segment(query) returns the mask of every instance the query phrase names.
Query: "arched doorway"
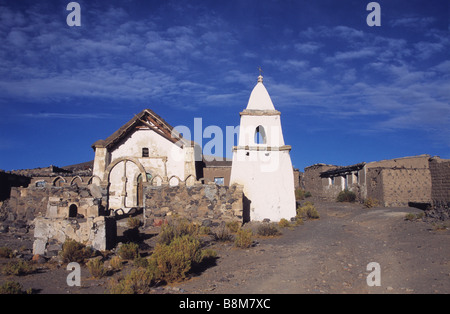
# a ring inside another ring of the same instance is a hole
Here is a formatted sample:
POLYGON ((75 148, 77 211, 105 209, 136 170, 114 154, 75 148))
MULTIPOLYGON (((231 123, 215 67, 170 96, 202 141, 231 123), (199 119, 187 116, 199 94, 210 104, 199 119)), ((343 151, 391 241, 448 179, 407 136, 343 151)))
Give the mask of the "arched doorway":
POLYGON ((78 214, 78 209, 77 205, 73 204, 71 204, 69 208, 69 218, 76 218, 78 214))
POLYGON ((138 202, 136 188, 137 190, 137 183, 136 179, 139 173, 141 176, 143 182, 147 182, 147 175, 142 178, 142 174, 146 173, 144 168, 137 158, 130 157, 123 157, 115 160, 109 165, 105 171, 104 181, 108 182, 108 209, 114 209, 112 210, 131 208, 137 206, 138 202))
MULTIPOLYGON (((144 200, 143 185, 142 174, 139 174, 138 178, 137 179, 137 193, 136 197, 137 201, 137 207, 143 207, 144 205, 144 200)), ((152 175, 148 173, 146 173, 147 182, 151 182, 152 178, 152 175)))

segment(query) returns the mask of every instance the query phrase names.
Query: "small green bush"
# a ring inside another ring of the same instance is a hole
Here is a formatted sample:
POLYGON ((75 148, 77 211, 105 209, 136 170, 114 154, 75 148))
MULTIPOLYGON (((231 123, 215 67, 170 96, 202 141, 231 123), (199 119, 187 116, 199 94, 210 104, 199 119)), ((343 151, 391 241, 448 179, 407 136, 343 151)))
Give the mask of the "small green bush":
POLYGON ((257 233, 259 235, 265 237, 282 235, 276 224, 274 223, 265 223, 258 226, 257 233))
POLYGON ((312 196, 310 192, 308 191, 304 191, 303 189, 299 188, 298 187, 295 191, 295 194, 296 200, 304 200, 304 199, 312 196))
POLYGON ((160 273, 161 278, 169 282, 179 281, 185 279, 187 273, 191 268, 194 263, 200 263, 203 257, 199 241, 190 235, 184 235, 181 237, 177 237, 171 241, 169 245, 157 243, 151 259, 153 259, 160 273))
POLYGON ((119 255, 121 259, 126 260, 133 260, 138 256, 138 252, 139 248, 138 244, 130 242, 131 243, 126 243, 121 245, 118 251, 118 255, 119 255))
POLYGON ((93 251, 91 247, 87 247, 83 244, 71 239, 67 239, 64 243, 62 247, 62 252, 61 250, 60 255, 65 263, 77 262, 78 263, 84 263, 85 259, 92 257, 93 251))
POLYGON ((2 273, 5 275, 23 276, 26 275, 34 273, 36 270, 34 266, 30 263, 22 260, 16 260, 18 261, 13 261, 9 263, 2 269, 2 273))
POLYGON ((174 220, 165 225, 162 226, 161 231, 159 235, 158 243, 168 245, 173 239, 187 235, 195 236, 199 234, 200 229, 198 225, 188 221, 185 219, 181 219, 177 220, 174 220))
POLYGON ((233 238, 231 234, 230 233, 229 228, 222 226, 213 234, 215 240, 221 242, 227 242, 232 241, 233 238))
POLYGON ((119 257, 121 256, 113 256, 110 261, 110 265, 113 271, 120 271, 123 267, 123 260, 119 257))
POLYGON ((278 226, 282 228, 287 228, 291 227, 291 224, 287 219, 283 218, 278 222, 278 226))
POLYGON ((217 252, 211 249, 205 249, 201 251, 201 261, 203 261, 209 259, 213 259, 217 257, 217 252))
POLYGON ((411 213, 410 213, 405 216, 405 220, 413 221, 414 220, 418 220, 424 218, 425 214, 425 213, 422 212, 417 214, 411 213))
POLYGON ((133 261, 133 265, 137 267, 146 268, 148 267, 149 263, 147 258, 141 256, 137 256, 133 261))
POLYGON ((367 208, 371 208, 379 206, 379 202, 378 200, 374 198, 369 197, 365 199, 363 205, 367 208))
POLYGON ((133 217, 130 216, 127 220, 127 224, 128 228, 133 229, 139 228, 141 224, 141 222, 139 218, 133 217))
POLYGON ((23 288, 21 284, 17 282, 12 281, 8 281, 6 282, 0 286, 0 295, 15 294, 31 294, 31 289, 26 291, 23 291, 22 288, 23 288))
POLYGON ((336 199, 338 203, 339 202, 354 202, 356 199, 356 194, 353 192, 347 189, 345 189, 339 193, 336 199))
POLYGON ((86 265, 92 277, 99 279, 107 275, 107 271, 105 267, 104 268, 104 263, 98 259, 92 259, 87 262, 86 265))
POLYGON ((407 220, 411 221, 416 219, 416 215, 412 213, 408 213, 405 217, 405 220, 407 220))
POLYGON ((251 230, 239 229, 236 235, 235 241, 234 243, 236 247, 246 249, 244 248, 249 248, 252 244, 253 243, 252 236, 252 232, 251 230))
POLYGON ((0 257, 5 258, 12 258, 14 257, 14 253, 13 252, 10 248, 6 247, 0 247, 0 257))
POLYGON ((317 219, 321 218, 317 210, 312 202, 307 201, 301 206, 297 207, 297 213, 296 220, 299 221, 299 219, 302 223, 303 219, 304 218, 313 219, 317 219))
POLYGON ((238 231, 241 226, 241 223, 237 221, 231 221, 226 223, 226 227, 231 231, 229 232, 236 233, 238 231))
POLYGON ((132 270, 129 274, 122 278, 118 280, 110 280, 109 285, 109 293, 114 294, 142 294, 150 292, 150 288, 154 281, 154 273, 150 269, 142 268, 138 268, 132 270))

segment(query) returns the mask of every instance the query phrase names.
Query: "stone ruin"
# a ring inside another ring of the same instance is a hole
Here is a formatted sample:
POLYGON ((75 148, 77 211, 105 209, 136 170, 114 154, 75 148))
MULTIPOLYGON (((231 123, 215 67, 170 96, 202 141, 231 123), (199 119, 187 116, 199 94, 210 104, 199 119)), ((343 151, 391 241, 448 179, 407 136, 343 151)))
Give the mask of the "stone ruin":
POLYGON ((104 205, 105 201, 100 190, 97 185, 81 186, 74 185, 67 187, 62 187, 52 190, 49 194, 45 214, 34 219, 34 235, 35 239, 33 247, 33 253, 41 255, 50 255, 50 249, 56 245, 58 248, 67 239, 72 239, 92 247, 97 250, 103 251, 114 248, 117 231, 115 218, 107 216, 104 205))

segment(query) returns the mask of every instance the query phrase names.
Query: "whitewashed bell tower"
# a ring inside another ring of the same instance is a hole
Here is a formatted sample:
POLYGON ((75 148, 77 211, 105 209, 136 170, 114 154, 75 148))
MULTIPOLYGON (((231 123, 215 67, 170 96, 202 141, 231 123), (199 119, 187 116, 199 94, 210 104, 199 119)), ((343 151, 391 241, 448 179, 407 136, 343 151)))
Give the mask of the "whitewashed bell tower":
POLYGON ((257 83, 250 96, 247 108, 240 113, 241 118, 240 123, 238 146, 233 147, 233 157, 230 184, 239 184, 244 186, 244 193, 249 202, 250 220, 261 221, 268 218, 272 221, 278 221, 283 218, 289 219, 296 216, 296 210, 293 169, 290 154, 291 146, 285 145, 280 120, 280 112, 275 109, 270 97, 263 83, 263 78, 260 74, 257 83))

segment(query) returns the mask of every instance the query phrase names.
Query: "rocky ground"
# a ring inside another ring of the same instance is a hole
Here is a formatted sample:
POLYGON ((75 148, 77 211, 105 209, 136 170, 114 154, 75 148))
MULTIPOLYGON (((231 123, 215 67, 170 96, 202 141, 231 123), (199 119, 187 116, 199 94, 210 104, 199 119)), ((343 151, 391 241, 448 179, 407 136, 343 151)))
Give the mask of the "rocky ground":
MULTIPOLYGON (((155 287, 151 293, 202 294, 275 294, 386 293, 416 294, 423 293, 450 293, 450 223, 426 221, 421 219, 405 220, 407 214, 418 214, 422 210, 411 208, 378 208, 366 209, 360 204, 315 202, 321 219, 307 221, 302 225, 292 228, 283 228, 281 236, 269 238, 255 237, 253 246, 247 249, 234 248, 233 243, 207 242, 218 254, 215 264, 197 271, 190 279, 180 283, 155 287), (373 261, 380 265, 381 286, 368 286, 366 279, 373 269, 367 270, 367 265, 373 261)), ((33 293, 48 294, 88 294, 104 293, 108 291, 108 281, 112 278, 92 279, 87 269, 83 267, 81 287, 69 287, 65 281, 69 273, 63 264, 42 262, 34 274, 19 277, 0 274, 0 285, 11 280, 21 283, 24 289, 32 289, 33 293)), ((0 247, 7 246, 17 251, 19 258, 30 259, 34 232, 21 225, 11 226, 7 232, 0 233, 0 247)), ((155 228, 141 228, 142 252, 151 250, 155 243, 155 228)), ((11 259, 1 258, 0 268, 5 266, 11 259)))

